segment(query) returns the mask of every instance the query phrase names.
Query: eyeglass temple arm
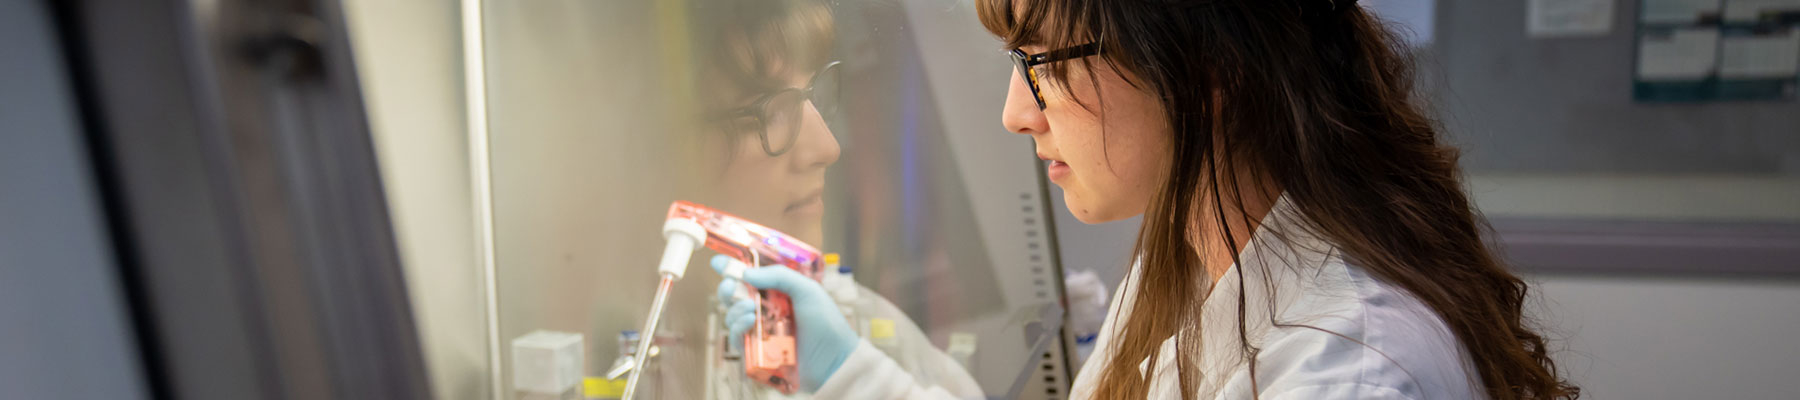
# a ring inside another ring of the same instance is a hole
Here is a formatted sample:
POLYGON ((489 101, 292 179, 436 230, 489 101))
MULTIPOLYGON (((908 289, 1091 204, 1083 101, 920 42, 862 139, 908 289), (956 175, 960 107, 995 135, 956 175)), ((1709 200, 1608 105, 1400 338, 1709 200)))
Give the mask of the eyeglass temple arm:
POLYGON ((1091 56, 1099 54, 1099 43, 1089 43, 1050 51, 1026 57, 1028 64, 1032 66, 1061 61, 1091 56))

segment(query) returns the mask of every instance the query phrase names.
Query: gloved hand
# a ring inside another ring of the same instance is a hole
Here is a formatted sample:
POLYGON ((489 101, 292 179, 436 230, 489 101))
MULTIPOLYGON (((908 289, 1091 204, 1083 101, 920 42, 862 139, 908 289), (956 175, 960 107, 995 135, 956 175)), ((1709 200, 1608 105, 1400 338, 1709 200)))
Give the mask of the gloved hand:
MULTIPOLYGON (((826 290, 816 281, 786 267, 750 268, 743 271, 743 282, 757 288, 781 291, 790 297, 796 321, 796 338, 798 350, 798 368, 802 387, 809 392, 816 391, 843 363, 859 343, 860 338, 851 328, 826 290)), ((739 294, 745 290, 738 281, 728 277, 718 287, 718 296, 721 302, 730 305, 726 318, 733 346, 741 349, 742 335, 753 327, 756 319, 754 300, 739 294)), ((711 260, 711 267, 722 274, 732 259, 720 254, 711 260)))

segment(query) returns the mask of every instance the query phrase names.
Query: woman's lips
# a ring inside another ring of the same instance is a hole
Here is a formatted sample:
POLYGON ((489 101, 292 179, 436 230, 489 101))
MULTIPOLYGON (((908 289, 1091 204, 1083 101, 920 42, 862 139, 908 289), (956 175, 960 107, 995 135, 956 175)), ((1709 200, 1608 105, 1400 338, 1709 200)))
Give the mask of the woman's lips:
POLYGON ((1048 160, 1047 171, 1048 178, 1053 182, 1058 182, 1063 179, 1072 174, 1072 169, 1067 163, 1056 160, 1048 160))
POLYGON ((788 204, 784 212, 790 214, 815 214, 822 213, 823 203, 822 198, 823 190, 821 189, 788 204))
POLYGON ((1055 159, 1041 152, 1036 154, 1040 160, 1046 161, 1048 177, 1053 183, 1065 178, 1073 172, 1067 163, 1055 159))

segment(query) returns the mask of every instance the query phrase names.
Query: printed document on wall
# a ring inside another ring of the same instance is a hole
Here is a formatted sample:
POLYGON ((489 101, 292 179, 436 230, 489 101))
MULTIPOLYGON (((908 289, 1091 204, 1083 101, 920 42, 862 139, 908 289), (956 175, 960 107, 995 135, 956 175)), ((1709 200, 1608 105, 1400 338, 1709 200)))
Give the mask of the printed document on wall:
POLYGON ((1616 0, 1529 0, 1527 4, 1527 32, 1530 37, 1539 38, 1592 36, 1606 35, 1611 32, 1613 23, 1616 0))

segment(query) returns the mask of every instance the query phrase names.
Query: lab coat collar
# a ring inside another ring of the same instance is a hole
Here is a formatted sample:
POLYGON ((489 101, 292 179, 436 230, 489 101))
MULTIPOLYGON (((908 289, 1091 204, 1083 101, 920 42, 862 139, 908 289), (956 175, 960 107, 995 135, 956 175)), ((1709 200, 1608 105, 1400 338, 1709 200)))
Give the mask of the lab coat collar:
POLYGON ((1302 216, 1285 194, 1279 197, 1239 256, 1239 260, 1209 290, 1202 306, 1200 352, 1177 355, 1175 339, 1166 340, 1159 351, 1156 384, 1176 383, 1176 356, 1188 357, 1202 373, 1198 387, 1200 398, 1207 398, 1219 390, 1233 371, 1246 362, 1244 351, 1246 341, 1254 347, 1273 329, 1275 323, 1305 323, 1306 316, 1325 315, 1352 302, 1324 300, 1354 294, 1348 275, 1333 245, 1307 229, 1302 216), (1243 336, 1239 335, 1239 304, 1243 305, 1243 336))

